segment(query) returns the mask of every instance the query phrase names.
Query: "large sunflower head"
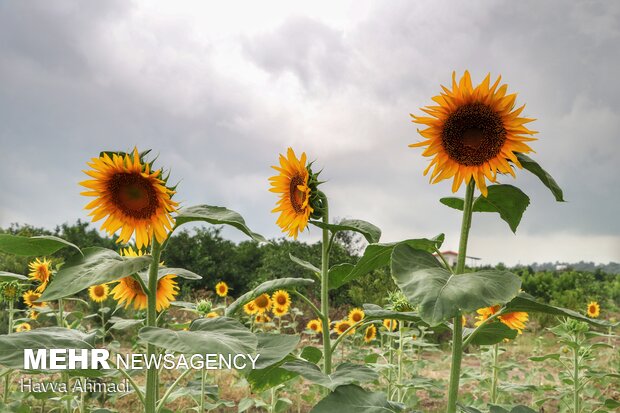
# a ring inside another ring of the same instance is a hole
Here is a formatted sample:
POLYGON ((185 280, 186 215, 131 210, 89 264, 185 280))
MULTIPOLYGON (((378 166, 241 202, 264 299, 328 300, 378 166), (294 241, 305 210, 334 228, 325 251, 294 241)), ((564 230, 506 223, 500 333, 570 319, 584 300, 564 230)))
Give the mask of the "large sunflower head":
POLYGON ((255 307, 258 314, 263 314, 271 309, 272 305, 272 302, 270 297, 268 294, 264 293, 255 298, 253 302, 255 307))
POLYGON ((89 165, 92 169, 83 172, 93 178, 79 183, 89 189, 81 195, 97 197, 84 208, 93 210, 90 213, 94 222, 107 217, 101 227, 111 235, 120 230, 118 243, 128 243, 135 231, 137 248, 141 248, 149 245, 153 236, 161 243, 166 239, 168 231, 172 229, 173 219, 171 215, 179 205, 171 199, 175 191, 167 187, 161 170, 152 170, 150 164, 143 161, 136 148, 132 154, 103 152, 99 158, 93 158, 89 165))
POLYGON ((291 300, 290 296, 288 292, 284 290, 279 290, 274 292, 272 296, 273 307, 285 309, 287 313, 291 304, 291 300))
POLYGON ((226 297, 228 294, 229 288, 227 284, 223 281, 221 281, 216 284, 215 289, 216 294, 221 297, 226 297))
POLYGON ((311 167, 307 162, 306 154, 302 153, 301 157, 297 158, 292 148, 288 148, 286 157, 280 154, 280 166, 272 166, 279 174, 269 178, 271 185, 270 191, 281 195, 276 207, 271 211, 280 213, 276 223, 281 227, 283 232, 288 232, 288 235, 296 239, 299 232, 305 229, 310 218, 319 219, 324 214, 322 196, 318 190, 318 177, 319 173, 313 173, 311 167))
POLYGON ((243 306, 243 311, 248 315, 253 315, 257 313, 257 309, 255 304, 254 301, 250 301, 243 306))
POLYGON ((101 285, 96 285, 89 287, 88 292, 90 299, 95 302, 100 303, 104 301, 108 298, 109 294, 109 288, 107 284, 99 284, 101 285))
POLYGON ((599 303, 595 301, 592 301, 588 304, 587 309, 587 316, 593 318, 597 318, 600 314, 600 307, 599 303))
POLYGON ((41 260, 37 257, 35 260, 29 263, 29 277, 34 280, 40 282, 39 287, 35 290, 38 292, 43 292, 50 280, 51 274, 51 261, 44 258, 41 260))
POLYGON ((364 335, 364 340, 367 344, 368 343, 372 342, 376 337, 377 331, 376 327, 374 325, 370 325, 370 326, 366 328, 364 335))
POLYGON ((499 311, 501 307, 499 305, 495 305, 493 306, 481 308, 477 310, 476 311, 478 315, 476 318, 478 321, 474 322, 476 327, 480 325, 486 320, 490 317, 495 314, 499 311))
MULTIPOLYGON (((340 335, 344 334, 353 324, 347 319, 348 320, 342 320, 335 323, 334 329, 337 334, 340 335)), ((346 334, 351 335, 355 333, 355 329, 352 329, 346 334)))
POLYGON ((536 133, 524 126, 535 119, 520 117, 525 105, 515 109, 516 94, 507 94, 507 85, 499 85, 501 77, 490 85, 490 74, 486 76, 482 83, 473 88, 469 72, 467 70, 458 83, 454 72, 451 89, 442 86, 443 92, 432 98, 437 104, 420 109, 431 116, 412 116, 414 122, 427 127, 418 131, 425 140, 408 146, 415 147, 426 147, 422 155, 433 158, 424 172, 425 176, 432 167, 431 182, 436 183, 444 179, 453 178, 452 190, 456 193, 462 182, 467 183, 473 178, 483 195, 487 195, 486 179, 495 183, 497 173, 516 175, 508 161, 522 168, 514 153, 528 153, 533 150, 525 143, 536 139, 531 136, 536 133))
POLYGON ((504 324, 510 328, 518 331, 518 334, 522 334, 522 330, 525 329, 525 324, 528 320, 529 316, 527 312, 513 312, 507 313, 499 316, 499 320, 504 324))
POLYGON ((35 302, 41 297, 41 293, 31 290, 27 290, 23 295, 23 300, 26 305, 31 308, 39 308, 43 307, 47 304, 43 302, 35 302))
POLYGON ((316 334, 321 333, 322 331, 322 323, 320 319, 312 319, 307 323, 306 328, 316 334))
POLYGON ((365 316, 365 314, 363 310, 359 308, 355 308, 349 311, 348 317, 349 321, 353 324, 360 322, 365 316))

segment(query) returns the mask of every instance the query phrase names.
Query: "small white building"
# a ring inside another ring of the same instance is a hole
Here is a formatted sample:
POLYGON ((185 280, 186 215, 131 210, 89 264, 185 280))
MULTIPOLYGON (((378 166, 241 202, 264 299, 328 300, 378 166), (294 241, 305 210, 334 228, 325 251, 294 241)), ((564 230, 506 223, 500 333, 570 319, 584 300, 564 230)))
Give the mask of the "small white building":
MULTIPOLYGON (((450 267, 455 267, 457 263, 458 257, 458 253, 454 251, 449 250, 441 252, 441 254, 444 258, 450 267)), ((466 256, 466 265, 470 267, 476 267, 480 258, 470 256, 466 256)), ((436 256, 438 254, 433 254, 436 256)))

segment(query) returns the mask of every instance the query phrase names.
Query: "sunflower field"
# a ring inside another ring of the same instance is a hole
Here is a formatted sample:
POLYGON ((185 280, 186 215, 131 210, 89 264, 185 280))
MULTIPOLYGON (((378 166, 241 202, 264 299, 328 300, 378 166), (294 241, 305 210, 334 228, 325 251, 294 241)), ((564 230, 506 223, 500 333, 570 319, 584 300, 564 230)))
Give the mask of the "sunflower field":
POLYGON ((254 231, 236 211, 208 204, 183 206, 176 199, 183 186, 172 183, 169 171, 155 163, 165 161, 165 154, 155 158, 148 150, 102 151, 89 160, 81 186, 89 219, 100 225, 101 234, 78 222, 79 244, 67 229, 52 235, 7 230, 0 233, 0 298, 4 311, 0 339, 0 412, 266 412, 363 413, 404 412, 491 413, 564 412, 577 413, 612 412, 620 409, 620 360, 617 317, 620 286, 617 274, 583 274, 567 272, 558 277, 499 267, 471 268, 466 265, 469 238, 474 237, 476 213, 493 213, 516 232, 531 198, 515 184, 519 174, 532 173, 559 203, 565 200, 558 182, 531 156, 537 133, 507 85, 488 75, 476 86, 467 71, 431 98, 432 104, 411 115, 421 139, 409 145, 430 160, 425 172, 432 184, 448 179, 453 195, 437 200, 461 216, 458 256, 453 266, 441 251, 444 233, 418 234, 397 242, 381 243, 381 228, 361 219, 332 219, 347 213, 329 208, 329 165, 314 165, 303 150, 290 148, 271 161, 274 176, 266 176, 273 194, 275 222, 285 239, 270 241, 254 231), (223 225, 246 235, 247 241, 236 246, 223 241, 218 232, 223 225), (295 240, 311 227, 320 232, 322 241, 309 247, 295 240), (210 368, 208 356, 197 368, 193 361, 207 354, 220 362, 220 368, 210 368), (133 369, 121 363, 141 354, 145 364, 133 369), (108 367, 95 363, 95 354, 105 354, 108 367), (91 365, 86 357, 71 365, 77 355, 92 354, 91 365), (58 360, 68 362, 69 368, 59 367, 58 360))

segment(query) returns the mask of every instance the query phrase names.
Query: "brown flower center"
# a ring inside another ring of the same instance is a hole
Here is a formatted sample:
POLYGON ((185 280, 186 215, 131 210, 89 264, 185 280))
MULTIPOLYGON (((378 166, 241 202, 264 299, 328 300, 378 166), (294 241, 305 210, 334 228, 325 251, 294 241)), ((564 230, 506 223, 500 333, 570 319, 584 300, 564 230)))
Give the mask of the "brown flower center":
POLYGON ((108 190, 111 195, 111 200, 114 205, 126 215, 138 219, 147 219, 154 215, 159 205, 157 194, 152 181, 144 177, 138 173, 117 173, 111 177, 108 183, 108 190))
POLYGON ((269 301, 267 297, 263 295, 261 295, 255 299, 256 306, 260 308, 265 308, 269 305, 269 301))
POLYGON ((296 174, 291 180, 289 189, 290 201, 293 208, 295 212, 300 213, 304 211, 302 206, 304 202, 306 197, 306 193, 298 189, 298 185, 305 185, 304 179, 300 176, 296 174))
POLYGON ((100 285, 97 285, 93 290, 95 296, 98 297, 103 297, 104 295, 104 287, 100 285))
POLYGON ((285 296, 284 295, 281 295, 277 296, 277 303, 281 306, 285 305, 287 301, 285 296))
POLYGON ((125 283, 127 287, 127 288, 131 290, 137 294, 143 294, 142 288, 138 281, 131 277, 126 277, 125 279, 125 283))
POLYGON ((460 164, 468 166, 478 166, 497 156, 500 152, 505 141, 507 133, 503 125, 501 116, 486 105, 481 103, 470 103, 460 107, 449 116, 444 124, 442 132, 442 145, 450 157, 460 164))

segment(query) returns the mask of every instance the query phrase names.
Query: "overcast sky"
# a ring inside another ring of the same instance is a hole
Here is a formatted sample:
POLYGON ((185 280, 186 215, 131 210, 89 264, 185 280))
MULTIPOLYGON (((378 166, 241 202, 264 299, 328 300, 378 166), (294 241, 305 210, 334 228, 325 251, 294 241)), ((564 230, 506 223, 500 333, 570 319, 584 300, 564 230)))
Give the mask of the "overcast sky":
MULTIPOLYGON (((429 160, 407 145, 420 139, 408 113, 417 113, 451 78, 452 71, 470 70, 476 84, 488 73, 501 74, 510 91, 519 92, 517 104, 528 103, 523 115, 539 119, 531 127, 540 132, 533 157, 553 175, 564 190, 567 203, 557 203, 541 182, 521 170, 515 183, 509 176, 501 182, 519 185, 532 199, 515 236, 496 214, 475 214, 469 253, 488 263, 502 261, 509 264, 548 261, 620 261, 620 183, 618 161, 620 146, 620 2, 511 1, 463 2, 415 1, 214 2, 126 1, 84 2, 42 1, 0 1, 0 227, 17 222, 49 227, 87 217, 78 182, 84 179, 85 162, 102 150, 152 149, 159 154, 158 165, 172 169, 172 180, 180 180, 177 197, 185 206, 202 203, 226 206, 243 214, 251 228, 271 238, 280 235, 272 210, 276 197, 268 191, 271 166, 288 146, 307 153, 323 170, 332 216, 366 219, 383 229, 383 242, 446 233, 445 249, 457 249, 460 213, 438 204, 439 197, 451 195, 449 181, 430 186, 422 173, 429 160)), ((299 238, 313 243, 319 235, 315 228, 299 238)), ((225 232, 233 240, 243 239, 236 232, 225 232)))

